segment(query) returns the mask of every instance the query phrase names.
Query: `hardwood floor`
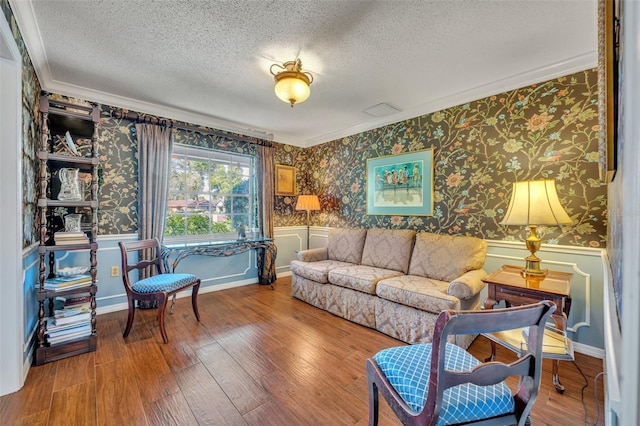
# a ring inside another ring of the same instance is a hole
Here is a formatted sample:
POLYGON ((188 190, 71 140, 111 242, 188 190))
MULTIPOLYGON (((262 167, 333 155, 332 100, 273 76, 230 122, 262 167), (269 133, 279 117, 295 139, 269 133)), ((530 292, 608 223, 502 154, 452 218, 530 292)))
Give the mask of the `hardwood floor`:
MULTIPOLYGON (((31 368, 24 387, 18 392, 0 397, 0 424, 5 425, 297 425, 365 425, 368 421, 368 402, 365 367, 365 360, 381 349, 403 343, 382 334, 339 318, 291 297, 289 277, 278 279, 273 292, 268 286, 253 285, 199 295, 201 322, 196 322, 188 297, 177 300, 174 314, 165 316, 169 343, 163 345, 156 321, 155 310, 138 311, 130 336, 125 340, 122 335, 126 322, 126 310, 98 316, 98 351, 31 368)), ((551 382, 551 363, 546 360, 542 388, 531 417, 534 425, 581 425, 595 423, 594 377, 603 369, 601 360, 578 354, 576 363, 561 363, 560 377, 567 390, 561 395, 556 392, 551 382), (584 392, 587 421, 580 394, 585 382, 576 365, 585 373, 588 386, 584 392)), ((479 336, 469 350, 481 360, 489 354, 489 342, 479 336)), ((381 425, 399 424, 389 407, 381 401, 381 425)), ((498 347, 498 360, 516 358, 505 349, 498 347)), ((603 404, 603 382, 598 379, 598 399, 601 413, 603 404)), ((605 425, 601 414, 597 425, 605 425)))

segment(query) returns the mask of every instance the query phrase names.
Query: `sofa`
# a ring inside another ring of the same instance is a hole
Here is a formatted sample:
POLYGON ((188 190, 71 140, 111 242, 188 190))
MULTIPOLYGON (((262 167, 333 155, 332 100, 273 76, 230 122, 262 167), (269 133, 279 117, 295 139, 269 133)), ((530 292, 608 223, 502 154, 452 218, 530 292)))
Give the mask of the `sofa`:
MULTIPOLYGON (((346 229, 330 228, 328 235, 328 243, 326 247, 300 251, 290 265, 292 280, 291 293, 293 297, 348 320, 376 330, 410 344, 431 342, 436 317, 444 309, 480 309, 480 292, 485 286, 482 280, 487 274, 482 268, 486 258, 487 242, 476 237, 454 236, 395 229, 346 229)), ((451 342, 466 349, 476 336, 452 336, 451 342)))

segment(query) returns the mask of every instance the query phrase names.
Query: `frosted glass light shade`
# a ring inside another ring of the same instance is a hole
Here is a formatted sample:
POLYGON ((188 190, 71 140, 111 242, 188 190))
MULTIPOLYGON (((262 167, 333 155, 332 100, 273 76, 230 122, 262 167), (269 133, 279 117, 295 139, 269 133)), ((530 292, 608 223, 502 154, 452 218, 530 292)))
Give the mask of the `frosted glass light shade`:
POLYGON ((310 88, 307 82, 299 78, 293 77, 287 77, 279 79, 275 86, 275 92, 278 98, 285 102, 292 104, 304 102, 310 95, 310 88))
POLYGON ((313 76, 308 72, 302 71, 302 65, 301 61, 298 57, 295 61, 286 61, 283 65, 275 64, 271 66, 270 71, 276 81, 275 92, 278 98, 285 102, 289 103, 293 107, 295 103, 299 103, 305 101, 310 95, 310 85, 313 81, 313 76))
POLYGON ((511 198, 508 209, 501 223, 505 225, 546 225, 569 224, 573 222, 562 206, 557 193, 554 179, 543 179, 545 180, 523 181, 514 183, 511 198))

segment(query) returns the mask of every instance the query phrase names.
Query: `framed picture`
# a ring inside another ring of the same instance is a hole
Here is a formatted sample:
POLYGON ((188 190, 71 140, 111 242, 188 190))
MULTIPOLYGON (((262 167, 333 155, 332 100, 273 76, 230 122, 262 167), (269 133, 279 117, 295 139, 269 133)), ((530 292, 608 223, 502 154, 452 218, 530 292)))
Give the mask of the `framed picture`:
POLYGON ((611 182, 615 174, 617 159, 617 151, 616 146, 617 134, 616 130, 617 124, 618 82, 618 68, 619 58, 618 54, 620 30, 619 11, 619 0, 598 0, 598 61, 599 125, 599 171, 600 179, 604 182, 611 182))
POLYGON ((429 149, 396 155, 367 159, 367 214, 372 215, 433 216, 433 149, 429 149))
POLYGON ((275 196, 296 196, 296 169, 295 167, 276 164, 275 169, 275 196))

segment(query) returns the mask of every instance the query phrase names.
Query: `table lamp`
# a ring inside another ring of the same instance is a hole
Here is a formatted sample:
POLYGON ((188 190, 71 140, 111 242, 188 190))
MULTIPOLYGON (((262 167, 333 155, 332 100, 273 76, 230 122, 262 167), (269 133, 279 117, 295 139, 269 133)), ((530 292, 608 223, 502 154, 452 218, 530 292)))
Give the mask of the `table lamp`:
POLYGON ((524 276, 545 276, 547 271, 539 269, 541 260, 535 254, 540 248, 541 242, 536 230, 538 225, 554 225, 569 224, 573 222, 560 203, 556 188, 554 179, 545 179, 541 180, 523 181, 513 183, 513 189, 507 212, 501 224, 506 225, 525 225, 530 227, 530 234, 525 240, 527 249, 532 253, 525 258, 526 265, 522 272, 524 276))
POLYGON ((307 250, 309 247, 309 241, 310 219, 310 211, 315 210, 320 210, 320 205, 319 200, 317 195, 299 195, 296 203, 295 210, 306 210, 307 216, 307 250))

